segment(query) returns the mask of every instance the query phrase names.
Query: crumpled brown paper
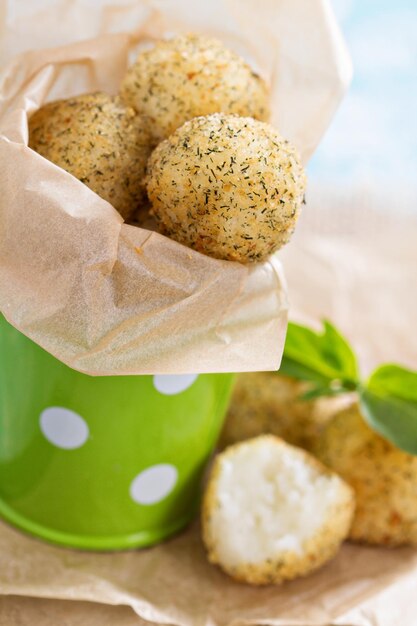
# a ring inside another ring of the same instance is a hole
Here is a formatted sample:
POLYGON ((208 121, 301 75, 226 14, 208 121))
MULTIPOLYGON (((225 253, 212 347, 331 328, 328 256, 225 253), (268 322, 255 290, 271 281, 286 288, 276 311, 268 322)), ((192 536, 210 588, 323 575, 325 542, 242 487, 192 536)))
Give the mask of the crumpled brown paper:
POLYGON ((87 602, 72 601, 48 600, 28 597, 10 596, 0 596, 0 626, 58 626, 106 626, 149 626, 150 622, 140 619, 129 607, 105 605, 87 602))
MULTIPOLYGON (((417 622, 417 551, 409 548, 387 550, 346 544, 335 559, 317 573, 279 587, 255 588, 235 583, 207 562, 196 525, 180 536, 150 550, 113 554, 89 554, 52 547, 25 537, 0 524, 0 591, 3 596, 22 596, 23 602, 0 599, 0 626, 3 611, 11 610, 10 604, 17 610, 30 610, 29 598, 38 598, 38 608, 42 598, 65 600, 65 609, 53 602, 49 607, 57 621, 64 610, 69 625, 84 617, 83 625, 101 626, 111 619, 119 626, 149 623, 190 626, 414 626, 417 622), (136 623, 128 611, 117 613, 115 606, 129 607, 137 619, 136 623), (95 604, 95 608, 84 604, 86 600, 95 604)), ((16 626, 19 622, 11 620, 6 626, 16 626)), ((44 626, 36 620, 36 626, 44 626)))
POLYGON ((302 215, 292 244, 282 251, 281 258, 289 284, 290 317, 305 323, 316 324, 325 317, 332 320, 348 337, 358 355, 363 375, 368 376, 374 368, 383 363, 398 363, 417 371, 417 334, 415 330, 417 317, 417 217, 412 206, 408 212, 398 210, 395 197, 387 195, 384 199, 376 183, 365 185, 359 183, 348 190, 340 189, 337 194, 332 186, 311 186, 309 210, 302 215), (376 206, 373 198, 379 199, 376 206))
MULTIPOLYGON (((124 224, 115 210, 80 182, 27 147, 27 117, 45 101, 100 89, 115 94, 128 62, 129 54, 138 43, 174 32, 194 30, 217 35, 251 61, 271 84, 274 119, 282 133, 294 141, 305 159, 311 154, 337 105, 348 80, 350 68, 337 28, 325 2, 253 1, 219 0, 197 10, 194 3, 153 0, 102 7, 90 29, 96 33, 125 29, 127 33, 104 34, 97 39, 39 51, 26 52, 11 61, 0 78, 0 237, 0 310, 13 325, 72 368, 95 375, 212 372, 278 369, 286 327, 287 306, 283 279, 277 257, 265 263, 248 266, 211 259, 153 232, 124 224)), ((28 13, 6 15, 4 57, 21 45, 30 48, 31 31, 39 44, 39 30, 52 35, 50 41, 56 43, 54 27, 70 41, 86 34, 93 7, 80 0, 35 13, 44 2, 25 3, 28 13)))

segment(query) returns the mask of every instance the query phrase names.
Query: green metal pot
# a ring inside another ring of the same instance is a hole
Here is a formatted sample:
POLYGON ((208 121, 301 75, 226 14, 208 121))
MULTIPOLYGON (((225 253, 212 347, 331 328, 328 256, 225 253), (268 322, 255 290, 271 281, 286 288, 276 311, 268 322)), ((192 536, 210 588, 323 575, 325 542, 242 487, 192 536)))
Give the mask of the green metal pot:
POLYGON ((233 374, 160 376, 91 377, 70 369, 19 332, 0 316, 0 515, 11 524, 46 540, 71 547, 95 550, 110 550, 152 545, 175 533, 190 521, 197 511, 201 478, 218 436, 232 387, 233 374))

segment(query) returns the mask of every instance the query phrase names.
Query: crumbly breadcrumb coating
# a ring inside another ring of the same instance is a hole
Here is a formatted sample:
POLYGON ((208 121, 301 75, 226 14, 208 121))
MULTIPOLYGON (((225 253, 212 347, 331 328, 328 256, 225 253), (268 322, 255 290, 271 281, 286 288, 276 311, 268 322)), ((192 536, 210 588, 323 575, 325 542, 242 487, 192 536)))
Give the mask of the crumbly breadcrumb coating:
POLYGON ((216 258, 242 262, 262 261, 288 241, 295 227, 305 190, 305 175, 295 149, 269 125, 250 118, 216 113, 206 117, 199 117, 187 122, 154 150, 148 162, 147 189, 153 212, 164 234, 196 250, 216 258))
POLYGON ((195 117, 217 112, 232 113, 267 121, 269 117, 269 93, 265 83, 238 55, 227 49, 219 40, 192 34, 157 42, 152 49, 140 53, 136 61, 129 69, 122 83, 120 91, 121 97, 138 111, 149 116, 153 134, 157 140, 164 139, 185 122, 195 117))
POLYGON ((384 546, 417 545, 417 457, 402 451, 376 433, 365 423, 358 406, 354 405, 338 414, 325 428, 318 442, 316 453, 320 460, 343 477, 355 491, 357 506, 349 538, 355 541, 384 546))
POLYGON ((287 377, 275 372, 240 373, 236 382, 219 444, 221 448, 263 434, 272 434, 282 438, 288 443, 310 450, 314 445, 323 427, 348 400, 346 397, 320 398, 313 400, 304 400, 300 397, 311 388, 308 383, 287 377))
POLYGON ((146 163, 152 149, 151 136, 145 119, 140 116, 130 107, 126 107, 118 97, 113 97, 103 93, 94 93, 49 103, 40 108, 29 120, 29 146, 46 158, 73 175, 104 199, 111 203, 125 219, 130 216, 141 203, 145 194, 144 178, 146 170, 146 163))
POLYGON ((321 566, 335 555, 349 531, 354 509, 354 497, 351 489, 344 481, 303 450, 294 447, 269 434, 232 446, 216 457, 203 500, 202 517, 203 538, 210 562, 218 565, 236 580, 256 585, 276 584, 308 574, 321 566))

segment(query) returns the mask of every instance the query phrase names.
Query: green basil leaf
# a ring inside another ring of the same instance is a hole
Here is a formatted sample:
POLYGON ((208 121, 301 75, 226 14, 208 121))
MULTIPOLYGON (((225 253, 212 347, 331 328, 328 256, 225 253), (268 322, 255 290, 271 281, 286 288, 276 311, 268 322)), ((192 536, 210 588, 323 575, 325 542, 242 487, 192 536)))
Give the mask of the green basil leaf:
POLYGON ((392 396, 415 402, 417 403, 417 372, 412 371, 400 366, 393 364, 387 364, 380 367, 374 371, 367 383, 367 388, 376 393, 392 396))
POLYGON ((296 379, 322 384, 330 382, 329 381, 328 377, 324 376, 315 370, 305 366, 292 359, 288 358, 284 354, 279 371, 279 373, 296 379))
POLYGON ((395 445, 410 454, 417 455, 417 403, 401 398, 378 393, 367 388, 363 388, 359 396, 361 411, 365 419, 372 428, 395 445))
POLYGON ((342 387, 338 387, 334 388, 328 385, 324 386, 317 386, 313 387, 300 396, 299 395, 299 399, 304 400, 309 400, 316 399, 322 397, 332 397, 338 395, 342 393, 346 393, 346 389, 342 387))
POLYGON ((357 381, 359 376, 359 371, 356 357, 349 343, 331 323, 325 320, 324 323, 324 332, 323 337, 325 340, 324 352, 325 356, 333 366, 343 374, 342 378, 353 381, 357 381))
POLYGON ((309 377, 303 379, 319 381, 328 381, 339 380, 357 383, 358 377, 358 368, 356 358, 346 339, 329 322, 325 321, 322 334, 301 325, 289 322, 284 353, 284 368, 291 369, 296 363, 301 374, 296 378, 301 378, 302 368, 309 373, 309 377))

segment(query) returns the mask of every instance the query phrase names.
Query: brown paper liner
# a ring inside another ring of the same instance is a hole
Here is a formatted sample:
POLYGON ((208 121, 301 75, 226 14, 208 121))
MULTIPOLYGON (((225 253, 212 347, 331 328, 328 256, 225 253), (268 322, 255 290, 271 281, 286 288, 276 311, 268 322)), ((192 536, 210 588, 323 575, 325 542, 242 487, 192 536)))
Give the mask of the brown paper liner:
POLYGON ((93 375, 166 374, 271 370, 279 367, 286 327, 287 305, 284 282, 277 257, 266 263, 244 266, 207 257, 155 233, 125 224, 111 206, 70 175, 27 148, 27 117, 46 101, 97 90, 116 93, 131 54, 138 44, 178 31, 202 31, 219 37, 246 57, 271 84, 273 119, 283 134, 294 141, 305 160, 314 149, 340 99, 350 75, 350 65, 333 18, 326 7, 303 1, 303 11, 286 1, 276 6, 274 2, 210 3, 210 11, 197 12, 189 2, 143 2, 95 7, 79 2, 62 2, 48 9, 38 0, 26 4, 26 13, 17 8, 4 27, 3 58, 8 58, 21 47, 40 47, 39 30, 51 45, 101 33, 97 39, 25 53, 11 61, 0 78, 0 189, 0 311, 17 328, 70 367, 93 375))

